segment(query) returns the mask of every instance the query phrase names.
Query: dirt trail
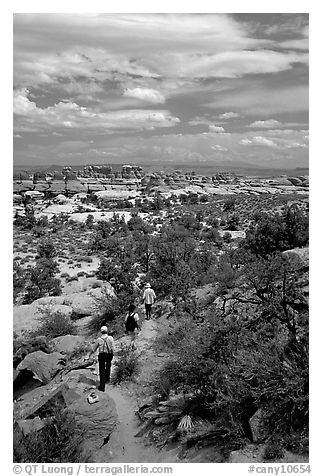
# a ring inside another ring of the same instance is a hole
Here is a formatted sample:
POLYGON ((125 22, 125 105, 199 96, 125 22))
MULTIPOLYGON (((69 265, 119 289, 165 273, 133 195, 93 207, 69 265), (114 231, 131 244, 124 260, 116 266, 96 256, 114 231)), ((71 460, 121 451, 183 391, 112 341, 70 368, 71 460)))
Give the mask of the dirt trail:
MULTIPOLYGON (((106 390, 107 394, 115 401, 118 418, 118 422, 116 430, 112 433, 108 442, 96 453, 95 462, 100 463, 105 462, 126 463, 163 462, 178 462, 176 455, 176 450, 169 451, 163 450, 159 450, 153 446, 146 446, 142 438, 134 436, 139 430, 139 421, 135 414, 137 403, 135 398, 129 395, 119 387, 107 385, 106 390)), ((152 347, 152 343, 156 336, 158 331, 158 325, 155 321, 151 320, 143 323, 141 331, 135 340, 135 344, 140 355, 141 367, 140 375, 147 381, 149 376, 155 367, 157 358, 154 354, 152 347)), ((116 342, 116 348, 118 348, 122 342, 126 342, 129 337, 123 337, 116 342)))

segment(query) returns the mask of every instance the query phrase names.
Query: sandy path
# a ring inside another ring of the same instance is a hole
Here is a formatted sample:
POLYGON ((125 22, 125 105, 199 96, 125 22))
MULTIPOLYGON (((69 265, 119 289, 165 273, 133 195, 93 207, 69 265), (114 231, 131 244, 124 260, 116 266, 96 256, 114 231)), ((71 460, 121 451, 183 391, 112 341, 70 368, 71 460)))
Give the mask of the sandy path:
MULTIPOLYGON (((106 391, 115 403, 118 416, 118 422, 116 430, 111 435, 109 441, 105 446, 96 453, 95 462, 99 463, 106 462, 113 462, 118 463, 122 462, 129 463, 159 462, 178 462, 176 455, 176 450, 169 451, 163 450, 159 450, 153 446, 146 446, 142 437, 135 437, 140 428, 138 419, 134 413, 137 408, 137 404, 136 400, 133 396, 129 395, 119 387, 108 385, 106 391)), ((142 357, 142 365, 140 374, 146 377, 146 374, 150 374, 151 369, 149 363, 153 354, 152 343, 157 334, 157 323, 152 320, 143 322, 142 329, 135 342, 136 346, 142 357)), ((116 342, 117 347, 128 337, 125 337, 116 342)))

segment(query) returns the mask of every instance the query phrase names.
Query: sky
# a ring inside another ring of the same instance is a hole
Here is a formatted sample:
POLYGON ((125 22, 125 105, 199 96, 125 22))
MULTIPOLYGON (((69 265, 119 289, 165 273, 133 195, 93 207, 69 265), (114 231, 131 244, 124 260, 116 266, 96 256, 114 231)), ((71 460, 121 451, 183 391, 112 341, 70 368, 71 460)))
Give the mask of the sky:
POLYGON ((291 168, 308 166, 308 68, 309 14, 285 13, 194 14, 34 13, 15 13, 13 34, 14 136, 14 165, 64 165, 112 163, 230 165, 252 165, 258 167, 291 168))

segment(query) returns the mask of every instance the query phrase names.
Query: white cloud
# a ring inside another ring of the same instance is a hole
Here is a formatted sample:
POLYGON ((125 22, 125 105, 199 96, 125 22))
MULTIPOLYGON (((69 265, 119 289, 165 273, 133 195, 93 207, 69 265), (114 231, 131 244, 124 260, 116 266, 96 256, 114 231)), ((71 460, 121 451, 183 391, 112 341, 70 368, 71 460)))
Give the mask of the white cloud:
POLYGON ((284 125, 279 121, 272 119, 268 119, 270 120, 259 120, 252 123, 247 127, 254 128, 262 128, 266 129, 282 127, 280 126, 284 125))
POLYGON ((219 151, 225 151, 225 152, 229 150, 227 148, 222 146, 218 144, 215 145, 211 146, 211 149, 219 151))
POLYGON ((277 147, 276 143, 274 142, 270 139, 268 139, 262 136, 254 136, 252 139, 248 138, 242 139, 239 143, 242 145, 258 145, 272 147, 277 147))
POLYGON ((210 108, 228 108, 233 107, 246 115, 255 115, 265 116, 278 113, 288 112, 293 113, 301 111, 307 111, 309 106, 308 86, 304 86, 300 85, 296 86, 282 87, 274 89, 270 89, 266 87, 255 86, 251 89, 248 83, 247 87, 244 86, 237 89, 225 92, 220 95, 216 95, 213 102, 209 102, 203 106, 210 108))
POLYGON ((271 130, 263 131, 260 136, 253 133, 248 134, 241 138, 238 144, 245 146, 265 146, 281 150, 292 149, 290 148, 297 149, 308 149, 308 139, 307 130, 302 130, 282 129, 284 130, 276 129, 271 130))
POLYGON ((214 125, 209 125, 209 130, 210 132, 223 133, 225 132, 225 129, 223 127, 214 125))
POLYGON ((220 114, 218 117, 221 119, 225 119, 236 118, 240 116, 238 113, 232 112, 225 112, 227 113, 220 114))
POLYGON ((291 49, 296 49, 308 51, 309 49, 309 40, 308 38, 305 38, 301 39, 289 40, 281 42, 278 45, 284 48, 291 49))
POLYGON ((164 97, 159 91, 152 89, 145 88, 141 88, 137 87, 137 88, 125 90, 123 95, 126 97, 130 97, 139 99, 144 101, 149 102, 156 104, 158 103, 162 103, 166 102, 164 97))
POLYGON ((34 86, 44 84, 55 84, 58 78, 64 78, 74 82, 80 77, 99 80, 114 79, 116 75, 123 75, 124 82, 129 75, 145 78, 162 78, 162 82, 183 78, 204 78, 209 77, 230 78, 239 77, 246 74, 272 73, 292 68, 293 62, 307 62, 307 56, 300 52, 289 52, 275 51, 267 49, 275 43, 271 40, 250 37, 247 27, 229 15, 219 14, 70 14, 15 14, 14 19, 15 34, 14 63, 15 81, 18 86, 34 86))
POLYGON ((54 128, 64 127, 69 129, 73 128, 83 130, 101 130, 105 131, 121 129, 131 129, 136 130, 149 129, 159 127, 171 127, 180 122, 179 118, 172 116, 170 112, 166 110, 151 110, 127 109, 110 112, 96 112, 71 102, 60 102, 51 107, 43 108, 38 108, 35 103, 29 100, 27 88, 15 92, 14 97, 14 111, 18 125, 16 122, 15 130, 21 130, 20 127, 33 126, 40 130, 54 128))

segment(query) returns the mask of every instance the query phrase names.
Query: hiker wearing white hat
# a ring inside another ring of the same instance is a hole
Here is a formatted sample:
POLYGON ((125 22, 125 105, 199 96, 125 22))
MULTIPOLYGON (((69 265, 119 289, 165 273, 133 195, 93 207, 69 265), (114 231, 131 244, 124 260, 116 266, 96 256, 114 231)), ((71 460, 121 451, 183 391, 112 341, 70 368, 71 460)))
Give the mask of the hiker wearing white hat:
POLYGON ((110 376, 111 364, 114 354, 114 341, 112 336, 108 335, 108 330, 106 326, 101 326, 101 335, 96 341, 93 347, 93 353, 98 349, 98 357, 99 369, 100 383, 98 389, 103 392, 105 391, 105 384, 110 381, 110 376))
POLYGON ((145 305, 146 315, 146 319, 149 320, 151 316, 151 312, 152 306, 153 305, 156 298, 156 297, 155 293, 150 284, 151 283, 146 283, 142 298, 143 302, 145 305))

